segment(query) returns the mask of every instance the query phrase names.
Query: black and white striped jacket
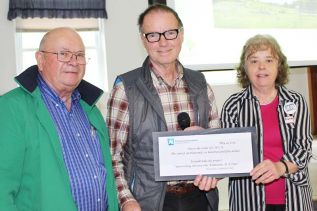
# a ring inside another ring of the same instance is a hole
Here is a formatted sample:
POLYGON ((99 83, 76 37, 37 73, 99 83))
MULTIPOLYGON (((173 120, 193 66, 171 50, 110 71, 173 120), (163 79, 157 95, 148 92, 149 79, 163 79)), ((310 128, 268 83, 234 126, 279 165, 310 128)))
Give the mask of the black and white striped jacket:
MULTIPOLYGON (((312 198, 312 190, 309 179, 308 167, 308 163, 312 155, 312 138, 309 111, 305 99, 298 93, 281 86, 278 89, 279 96, 278 113, 279 125, 283 143, 284 152, 283 159, 296 163, 299 169, 295 174, 291 174, 286 180, 286 211, 313 211, 312 198), (287 108, 288 105, 294 106, 291 109, 287 108)), ((232 95, 228 98, 224 104, 221 114, 222 128, 247 127, 255 126, 257 134, 259 160, 263 161, 263 129, 260 108, 260 104, 256 97, 252 95, 252 90, 250 86, 240 92, 232 95)), ((229 178, 229 205, 231 211, 265 211, 265 199, 264 186, 255 184, 250 177, 229 178)))

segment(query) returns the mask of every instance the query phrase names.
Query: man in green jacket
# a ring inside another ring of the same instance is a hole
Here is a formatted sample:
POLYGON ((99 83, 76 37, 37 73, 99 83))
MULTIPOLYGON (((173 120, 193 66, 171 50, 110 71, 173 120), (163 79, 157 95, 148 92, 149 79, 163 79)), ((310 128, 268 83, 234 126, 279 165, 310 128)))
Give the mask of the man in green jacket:
POLYGON ((11 211, 15 210, 36 211, 73 211, 77 210, 90 211, 118 211, 118 205, 110 155, 108 133, 102 115, 96 106, 96 102, 102 94, 102 90, 83 80, 86 63, 85 50, 82 40, 77 32, 69 28, 56 28, 45 34, 36 53, 37 66, 32 66, 14 79, 21 86, 0 97, 0 210, 11 211))

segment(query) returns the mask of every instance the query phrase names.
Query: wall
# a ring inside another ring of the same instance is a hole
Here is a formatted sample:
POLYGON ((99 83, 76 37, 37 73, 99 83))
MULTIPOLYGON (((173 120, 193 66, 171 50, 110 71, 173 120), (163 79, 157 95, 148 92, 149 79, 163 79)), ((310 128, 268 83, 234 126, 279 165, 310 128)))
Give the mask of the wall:
POLYGON ((107 10, 109 19, 105 22, 106 36, 106 50, 107 60, 108 80, 109 84, 108 85, 110 91, 114 81, 117 75, 128 71, 140 66, 145 58, 146 54, 141 42, 137 25, 137 20, 139 15, 148 5, 148 0, 128 0, 130 1, 107 0, 107 10))

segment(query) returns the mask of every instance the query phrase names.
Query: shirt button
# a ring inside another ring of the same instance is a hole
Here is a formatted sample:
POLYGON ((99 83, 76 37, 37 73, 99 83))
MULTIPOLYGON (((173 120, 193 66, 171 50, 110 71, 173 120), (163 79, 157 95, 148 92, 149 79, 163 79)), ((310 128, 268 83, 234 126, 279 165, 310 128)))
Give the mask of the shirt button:
POLYGON ((90 156, 87 154, 85 154, 85 157, 88 158, 90 156))
POLYGON ((99 202, 102 200, 99 198, 96 200, 99 202))
POLYGON ((79 133, 75 134, 78 136, 76 137, 80 137, 80 134, 79 133))
POLYGON ((94 175, 94 179, 97 179, 97 177, 98 176, 94 175))
POLYGON ((56 104, 54 105, 57 107, 60 105, 56 104))

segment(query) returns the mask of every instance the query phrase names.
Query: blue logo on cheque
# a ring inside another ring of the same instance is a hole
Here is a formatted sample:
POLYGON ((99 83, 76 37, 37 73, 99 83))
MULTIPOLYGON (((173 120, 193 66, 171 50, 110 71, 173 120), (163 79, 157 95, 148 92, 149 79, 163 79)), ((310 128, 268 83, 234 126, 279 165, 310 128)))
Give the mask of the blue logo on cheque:
POLYGON ((174 138, 169 138, 167 139, 168 145, 174 145, 174 138))

